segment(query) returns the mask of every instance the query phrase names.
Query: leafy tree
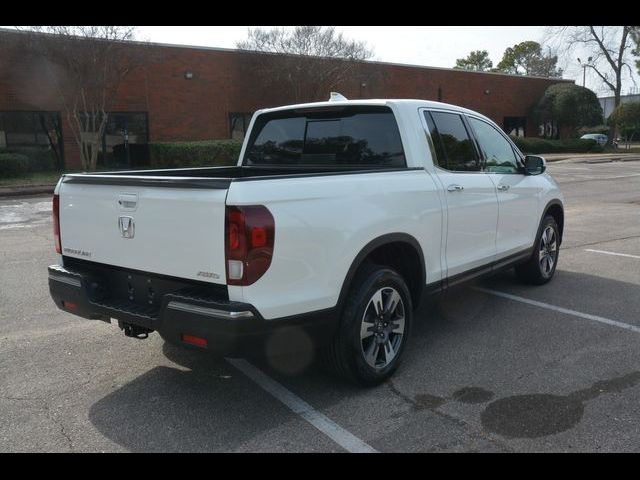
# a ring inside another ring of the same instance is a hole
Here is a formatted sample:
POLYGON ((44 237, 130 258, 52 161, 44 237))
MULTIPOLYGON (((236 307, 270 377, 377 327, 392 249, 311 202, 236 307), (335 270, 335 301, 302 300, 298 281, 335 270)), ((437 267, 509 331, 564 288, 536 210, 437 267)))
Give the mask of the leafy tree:
POLYGON ((252 65, 252 70, 262 81, 280 85, 285 85, 295 101, 314 100, 325 99, 331 90, 352 76, 359 66, 359 62, 371 58, 373 53, 365 43, 346 39, 341 33, 336 32, 334 27, 310 26, 298 26, 293 29, 274 28, 268 31, 260 28, 249 29, 247 39, 236 44, 239 49, 277 55, 261 55, 252 65))
POLYGON ((560 127, 568 127, 574 129, 598 125, 602 122, 603 116, 602 108, 594 92, 586 88, 572 84, 563 83, 552 85, 547 89, 534 110, 534 116, 539 123, 553 122, 560 127))
POLYGON ((542 46, 538 42, 532 41, 525 41, 508 48, 505 51, 502 59, 497 66, 497 70, 506 73, 547 77, 561 77, 562 71, 557 68, 558 57, 554 55, 545 55, 542 50, 542 46))
POLYGON ((629 141, 632 141, 636 134, 640 133, 640 102, 632 102, 630 103, 622 103, 617 107, 616 107, 607 120, 610 125, 617 125, 621 134, 629 141))
POLYGON ((487 50, 477 50, 469 53, 469 55, 465 58, 456 59, 456 64, 454 68, 481 72, 490 70, 493 66, 493 62, 489 59, 489 54, 487 50))

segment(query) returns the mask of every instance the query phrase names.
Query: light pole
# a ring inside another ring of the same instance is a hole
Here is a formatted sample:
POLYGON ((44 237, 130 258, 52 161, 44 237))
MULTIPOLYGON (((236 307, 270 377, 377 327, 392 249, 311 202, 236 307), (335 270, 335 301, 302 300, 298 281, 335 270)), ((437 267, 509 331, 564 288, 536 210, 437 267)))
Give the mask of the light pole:
POLYGON ((590 62, 592 61, 592 57, 588 57, 587 61, 588 62, 583 64, 580 58, 577 58, 578 61, 581 65, 583 69, 583 88, 585 87, 586 83, 586 69, 589 65, 590 67, 590 62))

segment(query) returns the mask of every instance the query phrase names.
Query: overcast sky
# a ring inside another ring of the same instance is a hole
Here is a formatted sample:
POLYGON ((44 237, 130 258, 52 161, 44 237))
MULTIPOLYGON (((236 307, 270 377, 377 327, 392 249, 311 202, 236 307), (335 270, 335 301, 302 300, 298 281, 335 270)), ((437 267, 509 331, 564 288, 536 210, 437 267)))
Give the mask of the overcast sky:
MULTIPOLYGON (((451 68, 457 58, 464 57, 472 50, 488 50, 495 65, 500 61, 505 48, 524 40, 541 40, 544 33, 544 27, 527 26, 523 27, 494 27, 400 26, 336 26, 336 29, 344 33, 348 38, 367 42, 375 53, 375 60, 451 68)), ((158 42, 234 48, 236 41, 244 39, 247 35, 248 26, 194 26, 190 27, 142 26, 138 28, 140 38, 158 42)), ((261 28, 273 28, 268 26, 261 28)))
MULTIPOLYGON (((472 50, 487 50, 495 66, 499 63, 506 48, 526 40, 543 41, 546 27, 542 26, 336 26, 336 29, 351 39, 365 41, 375 52, 374 60, 429 66, 450 68, 454 66, 456 59, 464 57, 472 50)), ((248 26, 140 26, 138 31, 140 39, 164 43, 233 48, 238 40, 243 40, 247 34, 248 26)), ((576 80, 582 86, 582 68, 574 57, 580 56, 578 52, 569 58, 562 55, 557 65, 565 72, 563 77, 576 80)), ((587 70, 586 86, 592 89, 600 96, 610 95, 610 90, 603 86, 595 74, 587 70)), ((623 85, 623 94, 635 85, 627 78, 623 85)), ((640 81, 636 73, 635 79, 640 87, 640 81)))
MULTIPOLYGON (((337 30, 342 32, 348 38, 366 42, 375 52, 374 60, 429 66, 452 68, 457 58, 466 57, 471 50, 487 50, 495 66, 500 60, 505 49, 525 40, 543 41, 546 27, 540 26, 336 26, 337 30)), ((163 43, 231 48, 235 48, 236 42, 246 38, 248 26, 139 26, 137 36, 141 40, 163 43)), ((576 80, 582 86, 582 69, 575 57, 579 57, 579 52, 571 55, 562 55, 557 65, 564 70, 564 77, 576 80)), ((587 79, 586 86, 594 90, 600 97, 611 94, 594 73, 587 70, 587 79)), ((623 94, 635 86, 627 76, 623 84, 623 94)), ((634 76, 639 87, 640 80, 634 68, 634 76)))

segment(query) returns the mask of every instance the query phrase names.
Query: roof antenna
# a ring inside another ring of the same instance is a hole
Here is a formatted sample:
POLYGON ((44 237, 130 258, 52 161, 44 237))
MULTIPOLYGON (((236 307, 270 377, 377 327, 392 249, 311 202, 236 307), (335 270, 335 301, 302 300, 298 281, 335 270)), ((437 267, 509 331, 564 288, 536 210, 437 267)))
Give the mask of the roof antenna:
POLYGON ((329 101, 347 101, 348 99, 341 94, 337 92, 330 92, 330 96, 329 101))

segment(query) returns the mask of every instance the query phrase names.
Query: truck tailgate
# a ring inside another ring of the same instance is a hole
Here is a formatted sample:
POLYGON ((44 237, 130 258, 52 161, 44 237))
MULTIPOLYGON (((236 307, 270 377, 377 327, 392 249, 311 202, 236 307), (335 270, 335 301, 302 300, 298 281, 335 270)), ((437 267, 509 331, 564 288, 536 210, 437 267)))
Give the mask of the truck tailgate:
POLYGON ((226 284, 225 266, 224 237, 226 188, 173 188, 167 185, 154 186, 148 181, 126 185, 86 183, 63 180, 60 186, 60 226, 62 251, 63 255, 121 267, 182 278, 220 284, 226 284))

